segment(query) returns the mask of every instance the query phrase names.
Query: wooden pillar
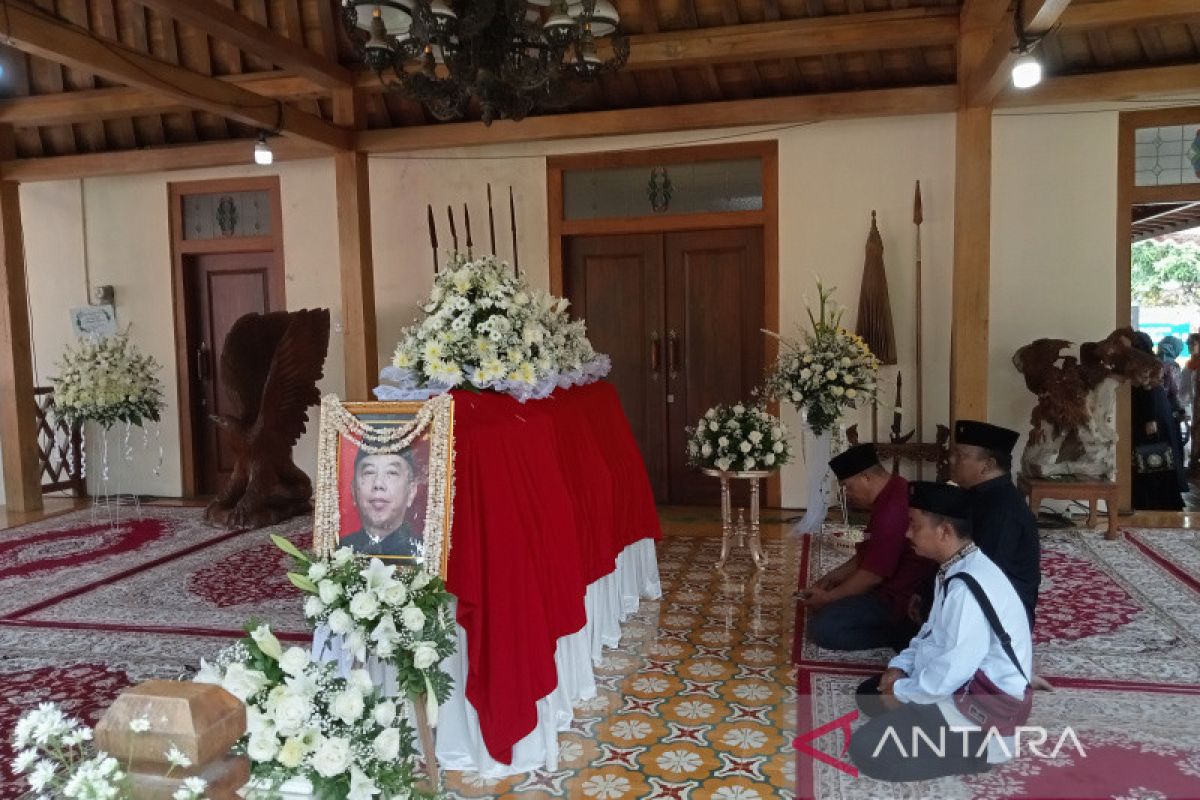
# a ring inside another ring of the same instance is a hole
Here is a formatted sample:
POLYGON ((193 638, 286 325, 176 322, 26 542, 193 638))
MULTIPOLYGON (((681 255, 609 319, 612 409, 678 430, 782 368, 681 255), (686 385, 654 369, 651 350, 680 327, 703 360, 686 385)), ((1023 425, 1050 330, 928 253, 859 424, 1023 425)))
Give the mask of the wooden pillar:
MULTIPOLYGON (((40 465, 35 420, 34 382, 31 351, 31 332, 28 312, 23 240, 18 183, 11 181, 0 181, 0 257, 3 263, 0 284, 0 449, 2 456, 6 506, 12 511, 37 511, 43 508, 40 482, 40 465)), ((0 126, 0 160, 10 160, 16 155, 11 126, 0 126)))
POLYGON ((963 31, 959 49, 959 86, 962 99, 956 119, 954 230, 954 260, 952 285, 950 422, 964 418, 986 420, 988 399, 991 194, 992 106, 968 106, 966 97, 971 75, 991 42, 990 30, 963 31))
MULTIPOLYGON (((371 389, 378 383, 378 358, 370 216, 369 172, 367 154, 348 150, 335 154, 335 177, 341 282, 346 399, 358 401, 372 400, 371 389)), ((357 129, 362 126, 363 116, 360 99, 352 89, 334 93, 334 121, 337 125, 357 129)))

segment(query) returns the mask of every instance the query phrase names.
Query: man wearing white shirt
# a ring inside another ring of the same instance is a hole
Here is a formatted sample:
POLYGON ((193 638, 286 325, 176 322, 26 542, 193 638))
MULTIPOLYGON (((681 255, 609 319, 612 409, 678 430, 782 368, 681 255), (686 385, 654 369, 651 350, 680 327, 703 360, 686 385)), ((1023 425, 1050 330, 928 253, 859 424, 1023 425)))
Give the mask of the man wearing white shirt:
POLYGON ((908 538, 916 552, 939 563, 931 614, 909 646, 890 661, 888 671, 861 684, 858 697, 860 710, 871 719, 851 736, 850 758, 863 775, 881 780, 909 781, 980 772, 1013 756, 1012 725, 1024 723, 1031 695, 1027 678, 1032 668, 1032 642, 1026 609, 1006 575, 971 542, 968 499, 963 489, 945 484, 915 482, 910 485, 908 538), (969 681, 989 681, 1003 694, 967 700, 960 705, 976 715, 983 702, 1007 701, 1006 716, 986 717, 984 727, 962 713, 954 694, 969 681), (972 578, 995 614, 994 626, 967 580, 972 578), (1006 649, 996 626, 1010 639, 1006 649))

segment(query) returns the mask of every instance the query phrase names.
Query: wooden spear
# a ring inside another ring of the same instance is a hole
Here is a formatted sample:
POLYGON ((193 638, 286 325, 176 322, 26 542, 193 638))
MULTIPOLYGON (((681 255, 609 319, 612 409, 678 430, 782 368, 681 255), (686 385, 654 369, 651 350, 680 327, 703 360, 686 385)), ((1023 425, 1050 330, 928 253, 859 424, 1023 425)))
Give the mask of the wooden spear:
POLYGON ((457 254, 459 249, 455 222, 452 207, 448 206, 447 208, 452 239, 453 250, 457 254))
POLYGON ((437 276, 439 272, 438 255, 438 247, 436 227, 434 217, 434 213, 432 209, 432 204, 427 204, 427 215, 431 248, 432 250, 434 275, 437 276))
POLYGON ((467 254, 469 259, 474 257, 472 251, 473 246, 468 204, 464 203, 464 215, 466 236, 467 254))
POLYGON ((512 185, 509 187, 510 217, 512 237, 513 263, 516 277, 520 278, 521 274, 519 263, 519 257, 517 231, 517 225, 515 215, 515 204, 512 185))
POLYGON ((915 253, 915 288, 916 318, 915 322, 916 402, 915 418, 916 422, 915 439, 917 443, 923 442, 923 348, 922 325, 922 264, 921 227, 923 220, 922 200, 919 179, 916 183, 913 211, 913 221, 916 228, 915 253))
POLYGON ((490 241, 491 253, 494 257, 496 254, 496 238, 491 187, 489 182, 487 186, 488 212, 488 218, 490 241))

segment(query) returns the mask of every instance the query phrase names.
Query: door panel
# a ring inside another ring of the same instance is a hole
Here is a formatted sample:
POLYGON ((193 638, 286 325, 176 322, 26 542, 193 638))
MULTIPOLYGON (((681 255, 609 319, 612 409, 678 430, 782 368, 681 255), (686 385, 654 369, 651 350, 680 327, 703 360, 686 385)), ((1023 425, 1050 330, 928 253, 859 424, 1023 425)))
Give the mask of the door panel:
POLYGON ((657 502, 668 502, 664 360, 663 345, 663 255, 661 235, 578 237, 568 240, 565 262, 565 294, 570 301, 573 315, 586 321, 588 336, 596 351, 610 355, 613 368, 607 380, 614 385, 644 458, 657 502))
POLYGON ((671 233, 665 236, 668 337, 673 337, 674 374, 669 377, 668 444, 670 455, 670 495, 673 503, 704 504, 720 502, 718 482, 686 466, 686 426, 693 425, 711 405, 749 400, 751 390, 761 383, 763 374, 763 271, 761 233, 757 228, 671 233))
POLYGON ((228 415, 233 413, 229 396, 221 380, 220 357, 226 336, 236 320, 248 313, 263 313, 273 309, 271 286, 274 253, 248 253, 241 254, 199 255, 188 259, 190 294, 189 320, 192 324, 189 349, 193 359, 193 397, 196 441, 198 488, 202 494, 211 494, 220 490, 233 468, 233 454, 227 436, 211 421, 211 415, 228 415))
MULTIPOLYGON (((719 504, 719 483, 686 465, 686 427, 694 424, 711 405, 749 399, 751 390, 762 382, 765 344, 762 332, 764 295, 761 230, 755 228, 674 233, 569 238, 564 256, 564 285, 574 313, 587 322, 589 338, 596 349, 611 356, 613 368, 608 380, 615 386, 645 460, 657 503, 719 504)), ((743 482, 734 482, 735 501, 747 503, 748 486, 743 482)))

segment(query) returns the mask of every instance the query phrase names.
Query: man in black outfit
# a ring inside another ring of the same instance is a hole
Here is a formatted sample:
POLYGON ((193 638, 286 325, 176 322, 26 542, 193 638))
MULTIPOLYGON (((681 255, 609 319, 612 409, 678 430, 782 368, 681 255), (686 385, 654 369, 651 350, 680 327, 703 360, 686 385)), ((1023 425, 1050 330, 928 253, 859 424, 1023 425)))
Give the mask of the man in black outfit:
POLYGON ((954 482, 968 491, 974 542, 1009 578, 1026 609, 1032 631, 1040 579, 1040 540, 1035 516, 1021 493, 1013 483, 1011 472, 1012 450, 1020 436, 1016 431, 979 421, 959 420, 955 428, 955 440, 951 455, 951 477, 954 482))

